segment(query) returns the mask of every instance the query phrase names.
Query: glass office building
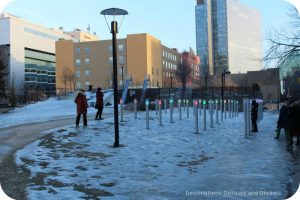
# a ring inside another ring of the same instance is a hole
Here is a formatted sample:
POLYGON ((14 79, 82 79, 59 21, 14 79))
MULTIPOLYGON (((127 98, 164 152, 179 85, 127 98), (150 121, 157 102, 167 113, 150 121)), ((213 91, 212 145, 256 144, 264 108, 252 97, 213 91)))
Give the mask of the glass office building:
POLYGON ((208 57, 211 62, 209 68, 211 72, 209 74, 219 74, 224 70, 229 70, 233 73, 244 73, 248 71, 253 71, 260 70, 262 65, 262 44, 261 39, 262 35, 261 31, 260 14, 258 11, 240 3, 236 0, 198 0, 195 10, 196 16, 196 43, 197 53, 201 58, 201 67, 205 67, 205 60, 208 57))

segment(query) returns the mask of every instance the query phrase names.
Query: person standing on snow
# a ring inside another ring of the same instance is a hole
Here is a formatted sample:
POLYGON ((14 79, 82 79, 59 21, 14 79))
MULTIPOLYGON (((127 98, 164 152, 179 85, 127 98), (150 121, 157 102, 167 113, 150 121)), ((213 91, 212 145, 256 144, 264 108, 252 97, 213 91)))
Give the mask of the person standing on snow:
POLYGON ((287 140, 289 140, 289 127, 288 129, 289 122, 288 117, 289 113, 289 109, 287 105, 285 104, 283 104, 280 110, 279 117, 277 123, 277 128, 276 133, 277 133, 276 137, 273 138, 275 139, 279 139, 280 135, 281 128, 282 129, 284 129, 287 140))
POLYGON ((251 114, 252 128, 252 132, 258 132, 257 124, 258 112, 258 103, 254 100, 252 100, 251 109, 251 114))
POLYGON ((79 125, 79 121, 80 122, 81 115, 83 115, 83 122, 84 126, 87 126, 87 111, 88 105, 85 93, 86 92, 82 89, 81 89, 76 97, 74 101, 77 105, 77 110, 76 127, 80 126, 79 125))
POLYGON ((95 108, 98 110, 95 117, 95 120, 102 120, 103 118, 102 119, 103 105, 103 94, 101 90, 101 88, 97 88, 96 97, 96 101, 95 108))

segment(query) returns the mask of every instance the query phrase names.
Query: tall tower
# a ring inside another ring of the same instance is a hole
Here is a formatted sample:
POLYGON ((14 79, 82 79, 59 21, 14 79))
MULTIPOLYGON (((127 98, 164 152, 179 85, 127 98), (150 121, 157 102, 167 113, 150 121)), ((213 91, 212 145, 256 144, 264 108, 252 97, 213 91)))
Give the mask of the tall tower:
POLYGON ((229 70, 233 73, 244 73, 251 70, 260 70, 262 65, 262 40, 260 13, 256 10, 240 3, 238 0, 197 0, 197 4, 195 9, 196 21, 196 45, 197 53, 201 58, 201 70, 202 76, 205 75, 205 71, 208 69, 210 75, 217 75, 221 74, 223 70, 229 70))

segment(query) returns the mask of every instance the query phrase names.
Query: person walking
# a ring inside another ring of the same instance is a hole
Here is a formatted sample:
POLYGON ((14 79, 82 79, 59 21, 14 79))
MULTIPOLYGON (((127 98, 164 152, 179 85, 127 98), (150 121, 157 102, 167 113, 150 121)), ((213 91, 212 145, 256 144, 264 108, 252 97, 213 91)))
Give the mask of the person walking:
POLYGON ((289 127, 288 129, 289 121, 288 117, 289 113, 289 109, 287 105, 285 104, 283 104, 281 108, 279 113, 279 117, 277 122, 276 137, 273 138, 275 139, 279 139, 280 135, 281 129, 284 129, 287 141, 289 141, 289 127))
POLYGON ((254 100, 252 100, 251 109, 251 114, 252 128, 252 132, 258 132, 257 124, 258 112, 258 103, 254 100))
POLYGON ((96 97, 96 101, 95 108, 98 110, 95 117, 95 120, 102 120, 103 118, 102 119, 103 105, 103 94, 101 90, 102 90, 101 88, 97 88, 96 97))
POLYGON ((76 97, 74 101, 77 105, 77 114, 76 123, 76 127, 79 127, 79 124, 80 120, 82 114, 83 116, 83 125, 86 126, 87 126, 87 110, 88 106, 86 97, 85 92, 83 89, 81 89, 76 97))

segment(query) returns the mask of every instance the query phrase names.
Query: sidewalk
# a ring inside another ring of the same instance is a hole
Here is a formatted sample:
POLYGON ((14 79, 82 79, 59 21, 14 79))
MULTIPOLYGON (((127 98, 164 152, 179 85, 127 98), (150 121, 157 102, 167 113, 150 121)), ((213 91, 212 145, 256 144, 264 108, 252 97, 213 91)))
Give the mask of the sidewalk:
MULTIPOLYGON (((112 148, 114 140, 113 117, 91 123, 88 128, 78 128, 71 127, 49 132, 50 134, 20 150, 16 154, 16 161, 21 173, 30 170, 31 177, 27 177, 27 185, 28 199, 66 199, 71 198, 75 199, 87 197, 93 198, 108 197, 104 199, 149 199, 154 198, 181 199, 284 199, 289 192, 287 185, 291 178, 293 167, 293 161, 290 153, 286 151, 286 145, 283 137, 280 141, 273 139, 277 115, 270 112, 264 113, 264 119, 259 125, 259 133, 245 139, 244 134, 242 113, 239 117, 229 119, 211 129, 208 121, 207 132, 203 131, 202 123, 203 117, 199 117, 199 126, 200 134, 194 134, 194 120, 191 112, 188 120, 183 112, 183 120, 179 120, 178 114, 174 115, 174 123, 169 123, 169 113, 163 115, 163 126, 158 126, 157 116, 151 112, 150 129, 146 130, 145 119, 145 113, 140 113, 137 120, 133 120, 133 114, 129 113, 125 118, 125 122, 120 123, 120 143, 124 146, 120 148, 112 148)), ((300 150, 294 147, 294 153, 300 150)))

